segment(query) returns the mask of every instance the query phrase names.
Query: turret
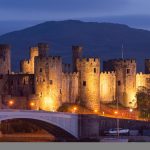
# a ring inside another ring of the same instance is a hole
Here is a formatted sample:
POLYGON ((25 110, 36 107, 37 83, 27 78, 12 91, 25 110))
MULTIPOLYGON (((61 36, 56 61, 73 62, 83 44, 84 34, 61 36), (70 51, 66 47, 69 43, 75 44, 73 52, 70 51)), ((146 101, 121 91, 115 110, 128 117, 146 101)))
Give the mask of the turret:
POLYGON ((100 94, 99 96, 100 88, 100 62, 99 58, 84 58, 82 59, 77 59, 77 63, 76 61, 77 66, 77 70, 79 73, 79 100, 81 101, 81 105, 85 106, 89 109, 93 111, 95 110, 98 111, 100 110, 100 94))
POLYGON ((10 46, 6 44, 0 44, 0 74, 7 74, 11 73, 11 63, 10 50, 10 46))
POLYGON ((118 100, 123 106, 128 107, 136 107, 136 61, 133 59, 112 59, 114 60, 109 60, 104 62, 104 71, 115 71, 116 73, 116 100, 118 100))
POLYGON ((48 53, 49 47, 47 43, 38 43, 39 55, 40 57, 44 57, 48 56, 48 53))
POLYGON ((77 59, 81 59, 82 58, 82 54, 83 48, 80 46, 72 46, 72 59, 73 63, 72 61, 73 65, 73 71, 76 72, 77 70, 76 63, 77 59))

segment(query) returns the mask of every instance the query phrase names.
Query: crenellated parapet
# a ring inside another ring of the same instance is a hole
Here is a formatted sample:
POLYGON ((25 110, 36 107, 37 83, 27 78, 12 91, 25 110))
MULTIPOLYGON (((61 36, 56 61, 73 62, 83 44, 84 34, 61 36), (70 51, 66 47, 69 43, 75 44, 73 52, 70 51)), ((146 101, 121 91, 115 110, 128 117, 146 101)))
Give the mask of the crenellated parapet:
POLYGON ((141 72, 139 73, 137 73, 136 76, 136 87, 137 91, 140 87, 146 87, 144 88, 150 89, 150 74, 145 74, 141 72))

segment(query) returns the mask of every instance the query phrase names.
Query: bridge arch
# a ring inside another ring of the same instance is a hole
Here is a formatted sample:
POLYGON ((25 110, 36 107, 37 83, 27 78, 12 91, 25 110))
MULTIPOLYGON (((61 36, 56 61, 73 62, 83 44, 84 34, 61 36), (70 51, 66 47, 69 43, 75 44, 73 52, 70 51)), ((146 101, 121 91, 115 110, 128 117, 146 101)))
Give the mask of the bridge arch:
POLYGON ((57 126, 50 123, 48 123, 44 121, 34 119, 22 118, 14 118, 12 119, 5 119, 9 121, 9 120, 13 120, 17 119, 29 122, 35 124, 39 127, 47 131, 48 133, 53 135, 56 139, 57 142, 57 140, 60 141, 58 140, 63 141, 75 141, 78 139, 65 130, 57 126))
POLYGON ((55 113, 51 112, 35 111, 4 111, 0 112, 0 121, 8 120, 19 119, 25 120, 36 123, 39 126, 44 129, 58 138, 63 138, 67 140, 71 139, 72 140, 77 140, 78 138, 78 119, 76 115, 70 114, 66 114, 54 112, 55 113))

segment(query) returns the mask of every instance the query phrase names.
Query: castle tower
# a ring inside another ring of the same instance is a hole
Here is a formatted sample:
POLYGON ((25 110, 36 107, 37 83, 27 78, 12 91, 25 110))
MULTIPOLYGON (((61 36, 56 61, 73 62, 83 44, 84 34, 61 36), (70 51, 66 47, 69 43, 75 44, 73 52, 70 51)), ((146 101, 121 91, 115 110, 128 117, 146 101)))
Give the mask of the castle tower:
POLYGON ((136 107, 136 73, 136 61, 131 59, 116 59, 112 60, 109 60, 104 62, 104 70, 107 71, 115 71, 116 75, 116 98, 123 106, 128 107, 136 107))
POLYGON ((59 107, 61 104, 61 99, 62 81, 62 59, 59 57, 51 57, 46 55, 48 48, 48 46, 47 45, 43 46, 40 45, 39 50, 39 56, 35 57, 34 69, 35 75, 35 94, 39 97, 40 101, 40 109, 48 111, 56 111, 59 107))
POLYGON ((99 111, 100 109, 100 99, 99 95, 100 89, 100 62, 99 58, 85 58, 81 59, 77 59, 77 70, 79 73, 79 99, 81 102, 81 104, 85 106, 89 109, 94 111, 95 110, 99 111))
POLYGON ((76 62, 78 58, 81 59, 82 58, 82 54, 83 48, 80 46, 72 46, 72 59, 73 63, 72 61, 73 65, 73 71, 76 72, 77 71, 76 62))
POLYGON ((11 73, 11 61, 10 50, 10 46, 6 44, 0 44, 0 74, 7 74, 11 73))
POLYGON ((145 74, 150 74, 150 59, 145 59, 145 74))
POLYGON ((34 58, 39 55, 38 47, 31 47, 30 50, 30 59, 28 60, 21 60, 20 63, 20 71, 23 73, 34 74, 34 58))
POLYGON ((47 43, 38 43, 39 55, 40 57, 44 57, 48 56, 48 53, 49 47, 47 43))

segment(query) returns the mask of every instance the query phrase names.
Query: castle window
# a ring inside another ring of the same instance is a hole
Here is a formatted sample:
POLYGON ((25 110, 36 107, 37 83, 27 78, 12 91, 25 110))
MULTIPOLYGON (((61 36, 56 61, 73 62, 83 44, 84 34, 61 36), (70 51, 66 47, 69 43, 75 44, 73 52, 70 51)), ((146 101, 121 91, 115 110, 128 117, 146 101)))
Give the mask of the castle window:
POLYGON ((40 72, 42 72, 42 68, 40 68, 40 72))
POLYGON ((131 73, 130 72, 130 69, 127 69, 127 74, 131 73))
POLYGON ((83 86, 86 86, 86 81, 83 81, 83 86))
POLYGON ((121 81, 118 81, 118 86, 122 85, 121 84, 121 81))
POLYGON ((60 90, 60 94, 62 94, 61 88, 60 90))
POLYGON ((53 83, 53 81, 51 79, 50 82, 51 86, 53 83))
POLYGON ((96 73, 96 68, 94 68, 94 73, 96 73))

